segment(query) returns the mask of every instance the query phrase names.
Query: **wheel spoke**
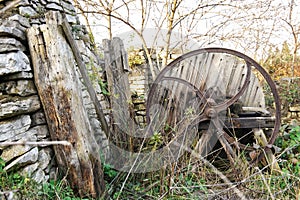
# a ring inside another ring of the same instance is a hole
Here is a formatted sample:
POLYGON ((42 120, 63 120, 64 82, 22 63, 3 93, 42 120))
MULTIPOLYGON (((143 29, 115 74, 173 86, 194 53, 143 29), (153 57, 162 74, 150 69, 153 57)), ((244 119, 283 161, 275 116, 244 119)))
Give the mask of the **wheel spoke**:
MULTIPOLYGON (((222 48, 204 48, 183 55, 176 59, 164 68, 157 77, 152 86, 149 92, 146 109, 147 122, 150 124, 151 119, 150 112, 151 105, 159 104, 163 109, 157 111, 166 117, 160 119, 172 118, 173 125, 177 125, 184 118, 186 110, 190 108, 194 109, 193 117, 188 121, 192 127, 198 124, 212 124, 216 132, 209 130, 210 126, 206 126, 208 128, 199 140, 196 148, 199 153, 205 154, 208 149, 207 144, 211 142, 212 135, 216 134, 221 145, 225 151, 229 160, 233 164, 237 157, 235 150, 239 151, 241 150, 254 151, 253 147, 249 146, 250 142, 244 142, 245 138, 244 139, 240 132, 237 138, 235 134, 235 124, 229 127, 224 127, 225 125, 220 117, 227 113, 226 117, 231 118, 228 114, 229 107, 234 106, 236 102, 247 100, 247 102, 255 101, 256 96, 252 96, 258 93, 258 97, 264 98, 262 91, 256 84, 261 81, 257 79, 257 74, 266 81, 270 88, 274 99, 275 109, 275 119, 272 133, 269 137, 266 146, 262 149, 266 149, 272 146, 279 131, 281 117, 280 114, 280 102, 276 87, 274 83, 266 71, 257 63, 249 57, 236 51, 222 48), (159 98, 167 99, 167 102, 159 103, 159 98), (196 99, 195 104, 190 103, 192 97, 196 99), (165 95, 164 90, 169 90, 170 95, 165 95), (222 72, 224 76, 225 82, 222 82, 222 72), (229 66, 225 65, 229 63, 229 66)), ((246 129, 245 137, 250 137, 254 133, 246 129)), ((258 156, 252 163, 258 162, 263 156, 258 156)), ((262 106, 258 105, 257 108, 264 110, 264 101, 262 106)), ((163 124, 165 120, 158 120, 159 123, 163 124)), ((251 108, 246 103, 246 107, 251 108)))

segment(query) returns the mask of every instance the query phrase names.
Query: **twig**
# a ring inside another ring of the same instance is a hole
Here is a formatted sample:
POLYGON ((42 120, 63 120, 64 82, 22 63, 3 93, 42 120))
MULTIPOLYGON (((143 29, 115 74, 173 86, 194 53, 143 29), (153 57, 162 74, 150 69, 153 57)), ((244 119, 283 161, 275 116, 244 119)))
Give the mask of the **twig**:
POLYGON ((8 200, 13 199, 14 193, 20 191, 18 190, 12 190, 10 191, 0 191, 0 197, 2 200, 1 196, 2 194, 5 198, 3 199, 8 199, 6 200, 10 199, 8 200))
MULTIPOLYGON (((188 147, 183 147, 184 149, 185 150, 191 153, 191 155, 199 159, 206 165, 212 169, 225 183, 230 185, 232 186, 225 190, 224 191, 228 190, 233 189, 233 190, 238 196, 241 200, 247 199, 244 195, 237 187, 238 186, 233 183, 220 171, 207 160, 205 158, 198 154, 190 148, 188 147)), ((179 143, 178 145, 180 145, 179 143)))
POLYGON ((38 142, 30 141, 17 141, 15 142, 4 142, 0 143, 0 146, 5 146, 22 145, 28 145, 41 146, 58 145, 63 145, 70 146, 71 144, 70 142, 66 141, 42 141, 38 142))
POLYGON ((0 191, 0 195, 4 195, 14 192, 18 192, 20 190, 12 190, 10 191, 0 191))
POLYGON ((275 200, 275 198, 272 193, 270 187, 265 178, 265 177, 258 167, 255 167, 255 168, 259 173, 260 174, 265 185, 266 186, 272 200, 275 200))
POLYGON ((19 3, 22 1, 20 0, 15 0, 13 1, 6 6, 0 10, 0 15, 2 15, 9 10, 13 8, 19 3))

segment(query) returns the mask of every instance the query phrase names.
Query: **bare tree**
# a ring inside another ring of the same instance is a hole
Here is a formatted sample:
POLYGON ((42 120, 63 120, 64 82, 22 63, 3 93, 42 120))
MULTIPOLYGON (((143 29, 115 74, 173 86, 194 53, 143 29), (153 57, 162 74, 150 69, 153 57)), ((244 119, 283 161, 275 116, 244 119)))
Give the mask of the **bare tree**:
POLYGON ((202 46, 223 46, 239 50, 258 58, 262 56, 266 53, 265 49, 270 43, 275 29, 275 25, 278 20, 275 14, 272 10, 272 1, 269 0, 265 1, 232 1, 218 5, 212 8, 202 17, 202 21, 205 21, 203 31, 192 35, 200 42, 202 46))
POLYGON ((85 7, 81 9, 81 13, 86 14, 93 14, 94 17, 105 16, 107 22, 108 38, 112 38, 117 30, 116 24, 120 23, 124 25, 134 32, 141 42, 145 52, 150 68, 153 77, 155 78, 160 68, 154 65, 151 58, 153 51, 157 46, 162 47, 164 52, 162 65, 166 65, 168 61, 170 53, 176 48, 180 49, 182 54, 188 49, 184 48, 184 43, 192 39, 197 41, 199 45, 203 47, 212 46, 219 46, 231 48, 241 51, 259 60, 267 57, 269 52, 270 47, 281 46, 283 41, 281 37, 288 34, 293 38, 292 41, 294 58, 291 70, 294 71, 295 60, 299 46, 300 21, 297 17, 299 14, 299 6, 295 0, 283 1, 282 2, 269 0, 249 0, 245 1, 229 0, 198 1, 176 0, 140 0, 136 1, 130 0, 81 0, 85 3, 85 7), (157 30, 151 45, 145 36, 148 27, 155 27, 157 30), (174 44, 172 44, 172 37, 176 32, 180 32, 184 37, 174 44), (163 42, 158 39, 165 29, 163 42))
POLYGON ((295 73, 295 65, 297 53, 300 45, 299 37, 300 33, 300 30, 299 7, 294 0, 290 0, 287 6, 283 7, 285 8, 283 9, 287 11, 286 16, 284 16, 281 18, 285 25, 284 27, 287 32, 292 36, 293 40, 292 47, 293 45, 293 54, 291 66, 291 76, 294 77, 295 73), (298 8, 295 7, 298 6, 298 8))
MULTIPOLYGON (((143 0, 138 1, 128 0, 126 1, 124 0, 116 2, 115 0, 108 1, 106 0, 99 0, 98 4, 92 1, 84 1, 91 9, 81 10, 84 15, 88 14, 92 14, 95 16, 102 15, 106 16, 107 22, 107 27, 109 38, 112 39, 113 35, 113 30, 112 23, 113 20, 121 22, 127 26, 133 31, 137 34, 141 41, 145 50, 148 60, 152 61, 151 60, 151 55, 148 48, 147 49, 147 44, 143 36, 143 32, 145 28, 148 13, 150 13, 150 10, 143 0), (136 25, 132 22, 131 9, 135 9, 138 8, 138 12, 135 12, 135 17, 141 20, 139 26, 136 25)), ((155 78, 156 72, 153 66, 152 62, 150 62, 150 71, 155 78)))
MULTIPOLYGON (((201 17, 211 9, 226 2, 226 0, 216 0, 211 3, 207 3, 206 1, 192 2, 185 0, 138 0, 140 1, 126 0, 119 1, 113 0, 109 1, 105 0, 100 0, 97 4, 93 1, 83 0, 86 4, 90 5, 90 8, 85 10, 80 9, 83 14, 106 15, 108 24, 107 28, 109 33, 109 38, 113 38, 113 31, 112 22, 121 22, 131 29, 139 38, 143 46, 150 68, 153 77, 155 78, 159 69, 155 68, 152 62, 151 56, 153 52, 154 45, 149 46, 144 35, 146 28, 153 25, 157 30, 156 35, 155 33, 153 44, 155 44, 161 30, 166 30, 164 44, 160 44, 160 46, 164 46, 164 54, 163 65, 167 64, 168 57, 173 47, 171 45, 171 38, 174 31, 178 31, 181 26, 182 31, 184 27, 183 25, 186 20, 189 24, 186 25, 190 31, 197 28, 197 21, 201 20, 201 17)), ((186 30, 181 32, 186 33, 186 30)))

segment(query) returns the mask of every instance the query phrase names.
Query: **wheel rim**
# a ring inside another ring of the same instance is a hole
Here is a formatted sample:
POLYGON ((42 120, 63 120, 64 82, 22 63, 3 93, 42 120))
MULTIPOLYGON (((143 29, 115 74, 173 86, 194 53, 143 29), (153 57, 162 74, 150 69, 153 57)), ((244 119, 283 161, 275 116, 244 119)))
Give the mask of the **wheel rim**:
MULTIPOLYGON (((155 93, 159 86, 164 81, 172 81, 179 82, 194 91, 197 97, 200 98, 205 107, 199 115, 198 118, 194 119, 194 123, 199 123, 206 120, 211 120, 212 118, 205 113, 209 108, 218 114, 225 110, 235 102, 242 96, 249 85, 251 71, 251 67, 254 67, 262 76, 270 88, 274 99, 275 109, 275 121, 273 130, 271 135, 269 138, 267 146, 263 147, 265 151, 272 146, 276 138, 280 128, 281 115, 280 110, 280 103, 279 96, 277 91, 276 86, 267 72, 255 61, 249 57, 239 52, 233 50, 222 48, 206 48, 202 49, 196 50, 179 57, 173 61, 162 70, 155 80, 149 92, 146 108, 146 116, 148 124, 151 121, 149 111, 151 108, 152 103, 156 97, 155 98, 155 93), (209 105, 207 99, 203 98, 205 96, 204 92, 199 89, 196 85, 185 80, 177 77, 168 76, 168 72, 174 68, 178 67, 177 65, 181 62, 190 58, 205 53, 214 53, 227 54, 238 58, 244 60, 247 68, 246 77, 244 80, 242 85, 237 93, 232 97, 221 103, 217 103, 216 105, 209 105)), ((260 154, 253 162, 257 162, 263 157, 260 154)))

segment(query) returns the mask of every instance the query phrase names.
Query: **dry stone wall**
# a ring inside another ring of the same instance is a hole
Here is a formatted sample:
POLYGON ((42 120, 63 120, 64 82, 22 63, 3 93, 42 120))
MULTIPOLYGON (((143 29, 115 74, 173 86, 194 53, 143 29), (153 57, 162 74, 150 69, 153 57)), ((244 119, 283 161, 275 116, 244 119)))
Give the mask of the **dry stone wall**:
MULTIPOLYGON (((67 0, 25 0, 14 6, 9 6, 13 1, 0 1, 0 103, 0 143, 14 141, 32 141, 40 142, 50 140, 47 124, 39 97, 34 83, 34 79, 26 35, 26 31, 29 27, 45 23, 44 14, 48 11, 52 10, 59 11, 66 13, 67 18, 73 29, 73 33, 79 47, 86 65, 94 76, 101 77, 101 62, 94 52, 87 33, 84 26, 80 25, 79 21, 74 8, 71 2, 67 0)), ((5 170, 18 169, 22 174, 31 176, 38 182, 46 181, 50 178, 55 178, 57 170, 55 164, 55 156, 51 146, 16 145, 4 146, 0 146, 0 156, 6 163, 5 170)), ((105 137, 101 130, 94 107, 83 84, 82 83, 81 88, 84 92, 84 100, 86 108, 99 144, 107 145, 105 137)), ((94 85, 103 107, 106 108, 107 104, 104 98, 101 94, 101 90, 98 84, 94 85)))
MULTIPOLYGON (((102 71, 104 68, 104 63, 94 51, 94 47, 91 43, 85 27, 80 24, 73 5, 70 0, 25 0, 18 4, 13 5, 14 1, 2 0, 0 3, 0 143, 22 141, 41 142, 50 140, 50 136, 45 116, 34 81, 34 76, 26 34, 26 30, 31 27, 45 23, 44 16, 46 12, 51 10, 64 12, 66 14, 68 21, 72 26, 72 30, 83 59, 88 69, 97 94, 105 114, 108 122, 110 121, 109 116, 110 111, 107 99, 102 93, 99 84, 97 83, 99 79, 106 80, 102 71)), ((5 170, 17 169, 22 174, 32 177, 38 182, 44 182, 50 179, 55 179, 58 171, 55 162, 55 156, 52 146, 30 145, 0 145, 0 156, 6 163, 5 170)), ((135 119, 138 124, 143 127, 146 125, 145 116, 146 110, 145 106, 146 94, 149 88, 148 82, 151 82, 151 76, 146 64, 131 70, 129 76, 130 86, 135 113, 135 119)), ((80 79, 83 93, 85 108, 88 114, 97 141, 103 154, 108 156, 108 141, 101 128, 94 106, 84 85, 82 79, 80 79)), ((78 76, 80 77, 80 73, 77 68, 78 76)))
POLYGON ((144 127, 146 126, 146 106, 147 94, 151 85, 150 84, 152 81, 152 76, 147 63, 146 64, 138 65, 132 67, 128 77, 129 78, 130 90, 131 90, 132 102, 134 110, 134 115, 135 121, 139 126, 144 127))

